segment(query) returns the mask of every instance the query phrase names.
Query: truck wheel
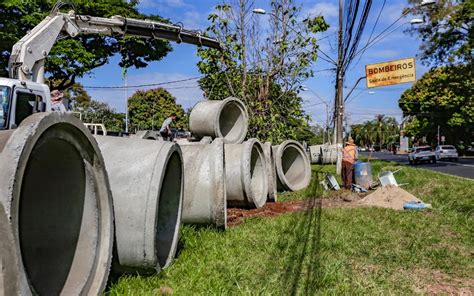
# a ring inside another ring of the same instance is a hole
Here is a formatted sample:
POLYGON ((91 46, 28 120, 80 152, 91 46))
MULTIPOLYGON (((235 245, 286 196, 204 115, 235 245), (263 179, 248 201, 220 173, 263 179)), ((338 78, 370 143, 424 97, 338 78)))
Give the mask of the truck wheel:
POLYGON ((413 162, 410 158, 409 160, 409 164, 412 165, 413 163, 413 162))
POLYGON ((436 163, 437 161, 435 157, 433 157, 432 160, 433 163, 436 163))

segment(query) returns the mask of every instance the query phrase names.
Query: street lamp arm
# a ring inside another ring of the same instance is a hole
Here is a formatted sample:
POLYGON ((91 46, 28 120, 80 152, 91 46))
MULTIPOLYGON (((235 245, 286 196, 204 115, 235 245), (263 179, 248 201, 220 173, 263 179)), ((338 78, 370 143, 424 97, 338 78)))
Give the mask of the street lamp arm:
POLYGON ((349 97, 355 89, 360 82, 361 80, 366 79, 366 76, 363 76, 359 78, 354 85, 350 91, 345 98, 344 101, 345 102, 347 101, 349 97))

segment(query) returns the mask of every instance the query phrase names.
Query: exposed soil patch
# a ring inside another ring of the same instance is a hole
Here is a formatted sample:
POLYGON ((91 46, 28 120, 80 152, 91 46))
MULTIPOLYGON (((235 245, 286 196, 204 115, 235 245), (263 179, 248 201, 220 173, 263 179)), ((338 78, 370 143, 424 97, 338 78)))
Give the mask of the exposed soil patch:
POLYGON ((427 295, 457 295, 470 296, 474 294, 474 278, 460 278, 454 277, 439 271, 433 270, 423 270, 417 271, 418 275, 417 278, 423 280, 418 280, 414 287, 414 292, 427 295))
POLYGON ((363 198, 366 194, 353 193, 349 191, 340 191, 338 197, 324 198, 309 198, 304 200, 300 200, 283 202, 267 202, 265 206, 259 209, 228 208, 227 211, 227 225, 230 227, 241 224, 245 218, 258 217, 271 217, 286 213, 299 212, 319 207, 326 208, 344 208, 361 206, 356 203, 363 198))

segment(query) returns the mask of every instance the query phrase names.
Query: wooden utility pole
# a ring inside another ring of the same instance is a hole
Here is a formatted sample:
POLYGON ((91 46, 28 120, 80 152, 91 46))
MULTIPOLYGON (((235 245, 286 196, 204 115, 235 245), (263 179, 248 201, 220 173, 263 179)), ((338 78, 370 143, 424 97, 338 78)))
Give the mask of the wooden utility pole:
MULTIPOLYGON (((336 74, 336 84, 335 107, 334 113, 335 123, 335 134, 334 138, 336 144, 342 146, 343 136, 343 116, 344 112, 343 89, 344 72, 343 65, 343 5, 342 0, 339 0, 339 17, 338 40, 338 56, 336 74)), ((342 160, 342 154, 338 152, 337 156, 336 169, 337 174, 340 175, 341 174, 342 160)))

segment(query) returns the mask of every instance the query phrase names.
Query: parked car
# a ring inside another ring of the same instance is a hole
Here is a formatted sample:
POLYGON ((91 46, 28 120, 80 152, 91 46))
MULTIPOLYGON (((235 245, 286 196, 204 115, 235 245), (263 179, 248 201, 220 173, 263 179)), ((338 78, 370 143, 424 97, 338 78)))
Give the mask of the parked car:
POLYGON ((412 151, 408 154, 408 159, 410 164, 421 162, 430 162, 436 163, 436 158, 435 154, 429 146, 422 146, 418 147, 414 147, 412 151))
POLYGON ((455 147, 451 145, 438 145, 435 150, 435 155, 437 160, 447 159, 457 161, 458 159, 458 153, 455 147))

